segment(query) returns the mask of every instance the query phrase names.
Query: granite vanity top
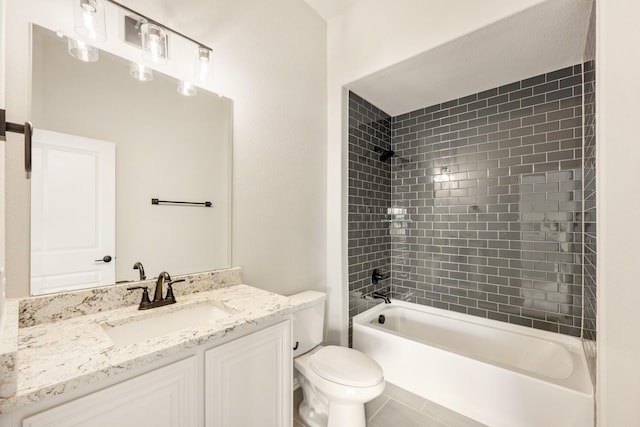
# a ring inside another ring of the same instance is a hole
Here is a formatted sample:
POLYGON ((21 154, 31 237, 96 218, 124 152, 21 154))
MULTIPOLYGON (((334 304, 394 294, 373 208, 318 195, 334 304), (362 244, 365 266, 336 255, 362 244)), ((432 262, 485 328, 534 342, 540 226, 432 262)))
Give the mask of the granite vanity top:
MULTIPOLYGON (((6 342, 18 338, 13 363, 8 355, 2 367, 5 375, 3 391, 6 395, 0 396, 0 413, 4 413, 90 383, 98 381, 204 344, 212 344, 230 334, 238 334, 243 330, 274 321, 305 305, 305 300, 289 298, 239 283, 240 273, 230 269, 232 280, 223 280, 223 284, 200 286, 192 280, 176 296, 178 303, 143 311, 137 310, 137 300, 133 305, 107 291, 104 298, 95 298, 101 291, 69 296, 72 306, 65 303, 40 303, 31 298, 20 304, 19 328, 13 337, 8 337, 13 329, 6 325, 2 340, 6 349, 12 350, 6 342), (129 345, 115 346, 105 331, 104 326, 133 322, 181 310, 187 307, 204 304, 214 305, 228 312, 228 316, 175 332, 169 333, 129 345)), ((7 304, 7 315, 16 315, 16 303, 10 300, 7 304)), ((17 324, 18 319, 9 319, 17 324)))

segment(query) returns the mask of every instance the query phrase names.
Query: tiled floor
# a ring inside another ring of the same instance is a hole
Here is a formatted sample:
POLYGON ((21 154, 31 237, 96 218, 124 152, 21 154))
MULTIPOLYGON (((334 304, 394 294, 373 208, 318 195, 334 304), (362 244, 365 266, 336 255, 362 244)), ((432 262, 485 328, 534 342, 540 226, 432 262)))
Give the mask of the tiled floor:
MULTIPOLYGON (((367 422, 367 427, 486 427, 485 425, 443 407, 389 383, 387 383, 384 393, 379 397, 368 403, 365 407, 367 422)), ((301 388, 294 393, 294 427, 306 427, 297 412, 297 408, 302 398, 301 388)))

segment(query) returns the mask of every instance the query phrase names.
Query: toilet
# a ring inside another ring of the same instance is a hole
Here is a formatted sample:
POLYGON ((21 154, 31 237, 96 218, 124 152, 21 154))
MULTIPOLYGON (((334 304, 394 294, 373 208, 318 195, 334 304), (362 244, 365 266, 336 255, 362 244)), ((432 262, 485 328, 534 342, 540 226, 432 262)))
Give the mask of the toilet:
POLYGON ((293 302, 304 302, 299 310, 294 313, 293 327, 294 361, 294 374, 303 391, 303 400, 297 410, 306 424, 311 427, 366 427, 364 404, 378 396, 384 391, 385 384, 381 367, 369 357, 359 351, 339 346, 320 346, 323 338, 324 315, 326 294, 314 291, 308 291, 290 297, 293 302))

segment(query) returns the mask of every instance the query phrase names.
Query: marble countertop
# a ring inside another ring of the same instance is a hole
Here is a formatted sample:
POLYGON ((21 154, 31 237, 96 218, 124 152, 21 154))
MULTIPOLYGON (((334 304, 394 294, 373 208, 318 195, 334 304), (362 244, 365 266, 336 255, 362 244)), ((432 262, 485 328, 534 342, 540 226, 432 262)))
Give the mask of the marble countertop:
POLYGON ((7 412, 87 384, 93 383, 201 345, 214 345, 216 341, 231 335, 239 335, 245 330, 277 320, 310 302, 302 298, 289 298, 242 284, 228 284, 224 287, 179 296, 177 304, 141 311, 137 309, 137 304, 76 316, 54 321, 41 322, 28 327, 29 321, 19 327, 15 366, 7 366, 15 370, 15 391, 11 396, 0 398, 0 413, 7 412), (128 345, 115 345, 104 330, 105 325, 119 325, 174 312, 204 304, 211 304, 228 312, 228 316, 198 324, 190 328, 168 333, 128 345))

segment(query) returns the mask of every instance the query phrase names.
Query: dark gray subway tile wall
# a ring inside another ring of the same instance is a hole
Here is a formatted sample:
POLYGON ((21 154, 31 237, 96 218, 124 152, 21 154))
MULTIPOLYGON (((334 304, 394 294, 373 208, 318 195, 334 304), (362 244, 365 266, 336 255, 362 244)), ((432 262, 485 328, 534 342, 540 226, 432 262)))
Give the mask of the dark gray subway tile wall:
POLYGON ((583 269, 584 275, 584 328, 583 337, 587 340, 593 341, 592 357, 595 357, 596 326, 596 257, 597 253, 596 238, 596 176, 595 153, 595 71, 593 61, 584 64, 585 94, 584 131, 585 129, 584 148, 584 263, 583 269))
POLYGON ((595 26, 595 3, 592 9, 589 29, 585 46, 584 56, 586 61, 583 68, 584 94, 584 162, 583 174, 584 178, 584 262, 583 266, 584 302, 583 344, 594 386, 596 381, 596 294, 597 290, 596 281, 596 260, 597 256, 596 233, 596 134, 595 87, 596 82, 594 57, 596 53, 595 26))
MULTIPOLYGON (((593 62, 584 65, 585 115, 585 166, 583 172, 583 65, 569 67, 391 118, 356 94, 350 93, 349 152, 349 291, 365 295, 375 290, 369 278, 373 268, 392 269, 392 297, 468 314, 576 336, 581 335, 583 308, 583 273, 585 277, 585 336, 595 340, 595 119, 593 62), (384 223, 394 216, 388 208, 405 210, 410 223, 384 223), (396 150, 390 167, 379 159, 378 148, 396 150), (392 198, 383 194, 388 186, 392 198), (392 137, 388 145, 387 129, 392 137)), ((350 296, 350 318, 369 307, 369 302, 350 296)))
POLYGON ((391 149, 391 117, 354 93, 350 92, 349 97, 349 180, 348 195, 349 201, 348 224, 349 299, 349 342, 351 342, 351 318, 371 306, 371 302, 363 299, 359 295, 366 295, 386 285, 382 283, 375 287, 371 282, 371 274, 374 267, 386 272, 390 271, 391 241, 387 226, 383 221, 391 204, 391 166, 389 161, 385 162, 380 161, 381 151, 391 149))
POLYGON ((392 206, 407 208, 412 219, 404 236, 392 235, 393 296, 440 308, 507 322, 576 336, 580 336, 582 311, 582 224, 582 65, 577 65, 394 117, 392 121, 392 145, 396 153, 392 165, 392 206))

